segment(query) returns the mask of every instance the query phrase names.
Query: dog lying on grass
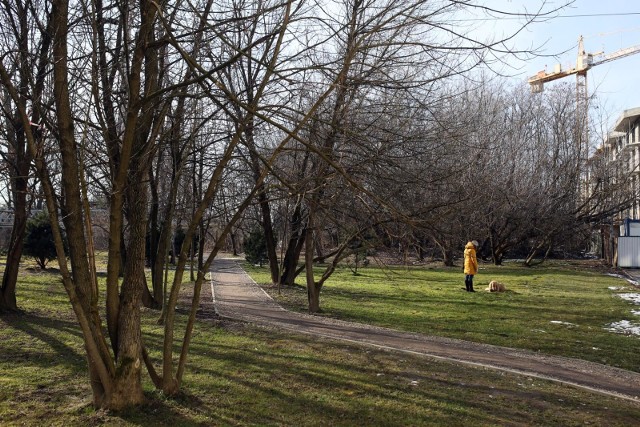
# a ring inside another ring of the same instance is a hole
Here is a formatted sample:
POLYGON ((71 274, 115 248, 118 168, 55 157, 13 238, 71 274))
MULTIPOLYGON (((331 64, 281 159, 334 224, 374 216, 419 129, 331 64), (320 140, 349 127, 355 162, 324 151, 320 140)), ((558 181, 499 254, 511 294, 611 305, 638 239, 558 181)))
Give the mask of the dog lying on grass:
POLYGON ((504 292, 506 291, 506 287, 504 284, 494 280, 490 282, 488 287, 484 290, 491 292, 504 292))

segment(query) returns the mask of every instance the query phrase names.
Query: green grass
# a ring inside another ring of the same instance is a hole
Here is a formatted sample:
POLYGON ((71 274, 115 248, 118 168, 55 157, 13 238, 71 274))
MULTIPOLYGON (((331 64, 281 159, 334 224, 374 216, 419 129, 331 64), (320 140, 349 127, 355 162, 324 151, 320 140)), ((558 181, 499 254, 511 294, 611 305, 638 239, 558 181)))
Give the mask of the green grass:
MULTIPOLYGON (((162 426, 303 425, 307 426, 504 425, 557 425, 566 426, 590 424, 620 426, 633 425, 640 417, 640 404, 595 394, 559 384, 495 371, 329 341, 301 335, 293 335, 234 322, 197 321, 182 393, 175 398, 164 398, 146 379, 144 385, 148 403, 137 409, 117 414, 93 410, 81 337, 58 277, 47 273, 21 275, 17 296, 24 313, 0 316, 0 425, 5 426, 98 426, 162 426)), ((157 357, 162 331, 156 323, 157 313, 144 309, 144 338, 147 345, 156 349, 151 355, 157 357)), ((184 317, 179 315, 179 324, 184 325, 184 317)))
MULTIPOLYGON (((590 269, 589 264, 575 265, 557 262, 531 268, 513 264, 502 266, 483 266, 474 281, 475 294, 465 292, 461 268, 381 268, 375 267, 361 268, 356 276, 347 268, 338 270, 323 288, 321 295, 322 315, 408 331, 536 351, 544 353, 580 358, 640 372, 640 339, 636 336, 616 334, 605 330, 606 325, 625 319, 640 322, 631 312, 633 305, 613 295, 618 292, 630 292, 632 287, 624 280, 606 275, 599 269, 590 269), (484 292, 490 280, 497 280, 506 284, 509 292, 501 293, 484 292), (627 291, 611 291, 609 287, 627 286, 627 291)), ((301 286, 284 288, 280 294, 275 287, 264 285, 274 298, 292 310, 307 311, 306 289, 301 286)), ((245 266, 257 282, 264 284, 269 281, 268 270, 245 266)))

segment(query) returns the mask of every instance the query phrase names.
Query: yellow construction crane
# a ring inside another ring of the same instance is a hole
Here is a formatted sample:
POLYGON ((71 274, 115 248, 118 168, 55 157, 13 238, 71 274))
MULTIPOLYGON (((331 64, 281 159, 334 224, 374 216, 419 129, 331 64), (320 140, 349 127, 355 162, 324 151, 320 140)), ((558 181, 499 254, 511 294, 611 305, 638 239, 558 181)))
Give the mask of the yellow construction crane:
POLYGON ((587 71, 593 67, 598 65, 635 54, 640 52, 640 45, 625 48, 606 55, 602 52, 594 53, 585 53, 583 38, 581 35, 578 41, 578 52, 576 66, 567 70, 562 70, 561 64, 556 64, 552 72, 548 72, 544 69, 528 79, 532 92, 537 93, 542 92, 545 83, 575 74, 577 78, 576 84, 578 129, 579 135, 578 141, 586 140, 586 136, 588 109, 587 71))
POLYGON ((583 38, 581 35, 578 41, 578 52, 576 66, 567 70, 563 70, 560 64, 555 65, 553 71, 549 72, 543 70, 528 79, 532 92, 537 93, 542 92, 544 87, 544 83, 566 77, 575 74, 577 78, 576 83, 576 142, 580 152, 579 157, 586 162, 588 155, 588 124, 589 98, 587 88, 587 71, 595 66, 632 55, 640 53, 640 45, 625 48, 606 55, 602 52, 592 53, 585 52, 583 38))
POLYGON ((576 67, 566 70, 562 70, 561 65, 557 63, 552 72, 548 73, 544 69, 528 79, 531 89, 534 93, 542 92, 544 83, 575 74, 580 78, 586 78, 587 71, 594 66, 632 55, 640 52, 640 45, 622 49, 606 55, 602 52, 594 53, 585 53, 583 38, 581 35, 578 42, 578 53, 576 67))

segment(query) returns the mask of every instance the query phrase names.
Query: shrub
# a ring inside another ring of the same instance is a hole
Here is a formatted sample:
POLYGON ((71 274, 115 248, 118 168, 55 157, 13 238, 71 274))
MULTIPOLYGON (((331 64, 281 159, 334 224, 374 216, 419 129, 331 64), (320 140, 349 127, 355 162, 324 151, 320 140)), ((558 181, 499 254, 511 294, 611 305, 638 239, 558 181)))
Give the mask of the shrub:
MULTIPOLYGON (((52 230, 48 214, 42 210, 27 221, 26 231, 23 254, 34 258, 40 268, 45 269, 49 261, 56 259, 57 255, 56 253, 52 230)), ((67 246, 65 241, 65 255, 67 252, 67 246)))
POLYGON ((246 260, 252 264, 258 264, 261 266, 267 255, 266 241, 262 230, 254 230, 249 233, 249 236, 244 241, 244 251, 246 260))

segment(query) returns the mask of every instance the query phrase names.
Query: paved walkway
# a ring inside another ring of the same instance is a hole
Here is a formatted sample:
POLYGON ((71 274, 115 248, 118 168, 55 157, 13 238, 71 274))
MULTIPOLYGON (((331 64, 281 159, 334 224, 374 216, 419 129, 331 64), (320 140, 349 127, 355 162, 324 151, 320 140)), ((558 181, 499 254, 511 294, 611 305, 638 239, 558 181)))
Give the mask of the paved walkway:
POLYGON ((292 312, 285 310, 266 294, 242 269, 234 260, 221 258, 215 261, 210 289, 203 293, 203 297, 213 298, 216 311, 221 317, 272 326, 297 333, 309 334, 354 343, 479 366, 555 381, 598 392, 640 402, 640 374, 595 363, 575 359, 545 355, 528 351, 468 342, 459 340, 403 332, 292 312))

